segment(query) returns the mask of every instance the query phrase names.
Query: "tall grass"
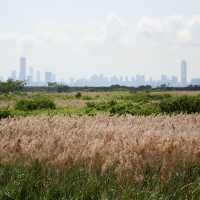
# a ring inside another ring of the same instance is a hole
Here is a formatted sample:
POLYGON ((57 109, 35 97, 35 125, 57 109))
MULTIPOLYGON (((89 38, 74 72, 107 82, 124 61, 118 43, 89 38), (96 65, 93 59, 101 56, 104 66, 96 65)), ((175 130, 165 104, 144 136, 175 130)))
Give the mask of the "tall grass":
POLYGON ((144 181, 145 171, 150 168, 159 171, 160 180, 167 181, 171 174, 178 169, 193 165, 198 165, 200 161, 200 152, 199 148, 200 138, 200 115, 178 115, 171 117, 167 116, 147 117, 81 117, 77 118, 61 117, 31 117, 19 119, 2 119, 0 126, 0 163, 21 161, 27 163, 37 160, 61 168, 70 168, 76 165, 86 167, 92 171, 98 169, 104 172, 111 168, 120 180, 124 179, 139 182, 144 181))
POLYGON ((92 199, 96 200, 105 199, 139 199, 137 200, 146 199, 158 200, 171 199, 199 199, 200 191, 199 181, 200 179, 200 115, 195 114, 191 115, 185 115, 181 114, 176 116, 136 117, 110 117, 106 116, 86 117, 34 117, 7 119, 1 119, 0 125, 0 199, 53 199, 75 199, 79 200, 92 199))
POLYGON ((123 200, 135 199, 140 200, 164 200, 168 199, 173 200, 191 199, 198 200, 200 193, 199 181, 200 169, 199 167, 188 168, 188 170, 182 171, 180 176, 175 174, 170 179, 167 184, 163 185, 160 181, 156 173, 149 171, 146 172, 146 181, 141 184, 136 183, 128 184, 119 184, 119 183, 115 175, 110 171, 106 173, 102 174, 98 171, 91 173, 86 170, 79 168, 72 168, 68 170, 62 171, 51 168, 45 168, 36 162, 29 166, 15 165, 0 165, 0 199, 3 200, 30 200, 34 199, 49 200, 60 200, 64 199, 68 200, 114 200, 118 199, 123 200))

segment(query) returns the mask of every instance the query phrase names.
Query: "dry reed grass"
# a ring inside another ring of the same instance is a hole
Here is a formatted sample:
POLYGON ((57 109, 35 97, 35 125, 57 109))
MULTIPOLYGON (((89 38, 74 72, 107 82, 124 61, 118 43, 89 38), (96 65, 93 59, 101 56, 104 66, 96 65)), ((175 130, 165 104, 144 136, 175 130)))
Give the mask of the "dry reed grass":
POLYGON ((192 165, 200 164, 200 115, 177 115, 179 116, 137 117, 111 117, 105 116, 72 118, 64 117, 32 117, 17 119, 8 119, 0 121, 0 163, 19 161, 27 163, 36 159, 47 164, 52 164, 61 168, 70 167, 77 165, 83 165, 90 169, 95 169, 99 167, 104 171, 112 167, 119 177, 128 177, 133 180, 138 181, 143 181, 145 170, 150 167, 156 170, 160 170, 160 178, 165 181, 177 168, 192 165))

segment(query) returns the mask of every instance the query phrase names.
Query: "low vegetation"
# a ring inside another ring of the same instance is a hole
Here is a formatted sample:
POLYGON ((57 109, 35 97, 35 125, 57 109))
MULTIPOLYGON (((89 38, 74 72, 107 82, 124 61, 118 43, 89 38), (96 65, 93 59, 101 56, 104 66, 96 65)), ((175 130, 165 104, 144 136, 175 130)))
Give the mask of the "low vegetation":
POLYGON ((89 114, 96 113, 99 111, 106 113, 110 113, 112 115, 141 115, 145 116, 150 115, 157 114, 160 112, 159 107, 155 104, 146 103, 130 101, 121 101, 119 102, 115 101, 111 100, 113 101, 95 103, 93 102, 88 102, 87 104, 86 113, 89 114))
POLYGON ((0 93, 6 94, 11 93, 15 93, 23 90, 25 83, 21 81, 17 81, 9 80, 6 82, 1 82, 0 80, 0 93))
POLYGON ((139 181, 140 178, 144 177, 144 171, 149 167, 161 171, 160 177, 166 181, 170 174, 177 169, 177 167, 185 166, 190 164, 195 165, 199 163, 199 159, 200 125, 200 115, 179 115, 170 117, 169 116, 145 117, 109 117, 105 116, 93 117, 30 117, 18 119, 2 119, 0 127, 0 158, 1 163, 9 161, 22 161, 29 162, 33 160, 45 161, 46 164, 51 164, 60 168, 70 168, 74 165, 80 165, 87 166, 88 169, 95 169, 99 167, 104 171, 112 167, 119 177, 123 178, 127 175, 130 179, 139 181))
POLYGON ((36 162, 28 166, 16 165, 0 165, 0 199, 5 200, 9 199, 18 200, 40 199, 49 200, 60 200, 64 199, 68 200, 103 200, 105 199, 114 200, 118 199, 123 200, 137 199, 138 200, 164 200, 168 199, 173 200, 191 199, 195 200, 199 200, 200 191, 199 182, 200 168, 196 166, 185 168, 185 170, 177 172, 177 174, 173 174, 167 184, 163 184, 158 177, 156 171, 146 170, 146 180, 142 183, 135 183, 129 184, 125 183, 119 183, 116 176, 110 171, 103 174, 98 171, 92 173, 85 169, 81 168, 73 168, 64 171, 48 167, 47 169, 36 162))
MULTIPOLYGON (((130 92, 126 91, 108 92, 90 92, 54 93, 40 92, 32 93, 19 90, 13 91, 9 89, 0 96, 0 200, 29 200, 33 199, 50 200, 62 200, 66 199, 75 200, 102 200, 106 199, 113 200, 145 199, 156 200, 199 199, 200 193, 200 153, 199 149, 200 137, 200 95, 195 92, 168 93, 164 92, 130 92)), ((60 88, 60 91, 68 88, 60 88)))
POLYGON ((198 199, 200 194, 199 180, 200 174, 200 158, 199 154, 200 132, 200 116, 196 114, 192 115, 186 115, 147 117, 110 117, 106 116, 96 117, 30 117, 18 119, 3 119, 0 124, 0 199, 96 199, 175 199, 198 199))
POLYGON ((16 104, 15 109, 25 111, 39 110, 44 109, 55 109, 56 107, 55 103, 51 100, 43 97, 44 98, 39 97, 38 98, 30 99, 22 99, 16 102, 16 104))
POLYGON ((30 93, 8 94, 0 95, 0 109, 6 110, 12 114, 7 116, 18 116, 53 115, 78 116, 82 115, 86 115, 93 116, 101 114, 111 115, 111 116, 115 115, 119 116, 123 115, 144 116, 166 114, 175 114, 184 113, 188 114, 200 112, 200 95, 193 93, 191 95, 186 93, 183 95, 180 93, 175 94, 173 93, 161 93, 139 92, 122 92, 108 92, 102 93, 96 92, 89 92, 85 93, 81 92, 73 93, 30 93))
POLYGON ((4 118, 8 118, 12 116, 11 112, 9 110, 5 109, 1 110, 0 111, 0 120, 4 118))
POLYGON ((200 113, 200 96, 181 96, 179 97, 174 97, 166 100, 161 101, 160 106, 161 111, 168 114, 173 113, 185 113, 189 114, 194 113, 200 113))

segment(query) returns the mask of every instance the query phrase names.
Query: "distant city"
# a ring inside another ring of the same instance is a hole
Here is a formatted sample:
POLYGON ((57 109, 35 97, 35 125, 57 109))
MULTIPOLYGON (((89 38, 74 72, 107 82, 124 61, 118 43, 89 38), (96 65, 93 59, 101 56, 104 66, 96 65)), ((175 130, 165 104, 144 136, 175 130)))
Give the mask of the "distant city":
MULTIPOLYGON (((27 59, 25 57, 21 57, 19 61, 19 71, 13 70, 8 78, 8 79, 24 81, 26 84, 26 86, 48 86, 49 83, 54 83, 71 86, 91 86, 95 87, 106 86, 116 85, 127 86, 131 86, 136 87, 144 85, 150 85, 153 87, 164 85, 171 87, 184 87, 188 85, 200 85, 200 78, 190 79, 192 80, 188 82, 187 73, 188 68, 186 60, 182 60, 180 64, 180 79, 176 76, 169 77, 165 74, 161 75, 160 80, 154 80, 150 78, 146 80, 144 75, 140 75, 132 76, 131 78, 127 76, 123 77, 124 76, 116 77, 118 76, 107 77, 102 74, 98 75, 92 75, 89 79, 82 78, 77 80, 72 78, 67 81, 63 81, 57 80, 55 73, 48 71, 43 74, 38 70, 35 71, 33 67, 28 67, 27 63, 27 59)), ((0 81, 4 80, 4 76, 0 76, 0 81)))

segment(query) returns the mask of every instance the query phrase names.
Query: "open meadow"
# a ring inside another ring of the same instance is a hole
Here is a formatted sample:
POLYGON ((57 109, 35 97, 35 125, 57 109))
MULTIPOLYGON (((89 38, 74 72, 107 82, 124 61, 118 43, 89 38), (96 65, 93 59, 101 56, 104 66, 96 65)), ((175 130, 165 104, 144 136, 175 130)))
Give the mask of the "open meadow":
POLYGON ((200 92, 138 92, 118 91, 114 92, 39 93, 0 94, 0 199, 53 199, 68 199, 72 200, 107 199, 160 199, 199 199, 200 191, 200 92))

